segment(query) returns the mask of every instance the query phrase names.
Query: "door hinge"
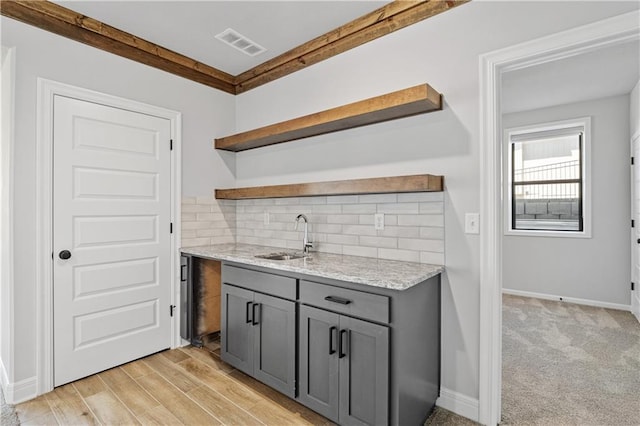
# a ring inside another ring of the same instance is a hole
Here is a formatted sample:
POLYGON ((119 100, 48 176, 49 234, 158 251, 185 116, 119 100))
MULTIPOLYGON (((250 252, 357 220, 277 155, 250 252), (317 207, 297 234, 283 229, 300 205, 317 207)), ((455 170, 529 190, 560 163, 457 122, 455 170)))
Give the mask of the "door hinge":
POLYGON ((633 282, 631 282, 631 290, 634 291, 635 283, 633 282))
POLYGON ((634 228, 635 226, 635 220, 632 219, 631 222, 631 227, 634 228))
POLYGON ((170 305, 170 316, 173 317, 174 315, 174 311, 176 306, 174 305, 170 305))
POLYGON ((170 150, 173 150, 173 141, 174 140, 170 139, 170 150))
POLYGON ((634 165, 634 157, 631 157, 631 165, 634 165))
POLYGON ((170 233, 173 233, 173 223, 170 223, 170 233))

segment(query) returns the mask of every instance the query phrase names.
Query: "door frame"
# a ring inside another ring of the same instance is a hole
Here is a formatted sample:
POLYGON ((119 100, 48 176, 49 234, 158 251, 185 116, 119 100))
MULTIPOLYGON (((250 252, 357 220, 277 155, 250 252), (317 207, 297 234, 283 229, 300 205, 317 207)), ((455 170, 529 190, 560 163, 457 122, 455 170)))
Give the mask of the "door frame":
MULTIPOLYGON (((636 265, 639 247, 636 241, 636 233, 632 227, 630 240, 631 250, 631 281, 634 283, 635 289, 631 291, 631 312, 640 323, 640 288, 638 288, 640 278, 636 273, 636 265)), ((637 212, 635 204, 636 190, 638 190, 635 185, 636 179, 636 169, 632 164, 631 169, 630 178, 631 196, 631 216, 633 220, 637 212)), ((630 137, 630 156, 635 157, 635 144, 640 142, 640 128, 630 137)))
POLYGON ((502 333, 502 237, 503 233, 502 164, 501 77, 504 72, 517 70, 640 39, 640 10, 631 12, 484 54, 479 57, 480 141, 480 214, 481 220, 480 251, 480 327, 479 356, 479 420, 481 424, 494 425, 499 424, 501 413, 502 333))
MULTIPOLYGON (((181 227, 177 226, 181 220, 181 112, 174 111, 42 78, 38 78, 37 87, 36 184, 36 245, 35 256, 36 278, 36 366, 37 396, 53 390, 53 336, 53 219, 53 114, 54 96, 58 95, 163 118, 170 121, 173 146, 170 177, 171 193, 171 222, 175 224, 170 243, 171 255, 171 304, 179 307, 179 274, 181 227)), ((171 348, 180 346, 179 313, 171 318, 171 348)))

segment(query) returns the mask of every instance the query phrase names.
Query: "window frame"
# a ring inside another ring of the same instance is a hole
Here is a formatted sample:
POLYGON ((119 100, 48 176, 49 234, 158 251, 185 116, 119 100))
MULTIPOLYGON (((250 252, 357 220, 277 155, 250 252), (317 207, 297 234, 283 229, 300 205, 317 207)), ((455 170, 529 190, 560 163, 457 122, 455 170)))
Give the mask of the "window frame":
POLYGON ((592 224, 591 145, 591 117, 580 117, 574 119, 533 124, 505 129, 503 133, 503 201, 504 235, 513 236, 556 237, 565 238, 592 238, 592 224), (582 184, 581 188, 582 202, 582 231, 535 230, 529 230, 513 229, 513 196, 512 192, 513 184, 513 143, 510 137, 516 135, 581 127, 584 131, 581 143, 581 166, 582 184))

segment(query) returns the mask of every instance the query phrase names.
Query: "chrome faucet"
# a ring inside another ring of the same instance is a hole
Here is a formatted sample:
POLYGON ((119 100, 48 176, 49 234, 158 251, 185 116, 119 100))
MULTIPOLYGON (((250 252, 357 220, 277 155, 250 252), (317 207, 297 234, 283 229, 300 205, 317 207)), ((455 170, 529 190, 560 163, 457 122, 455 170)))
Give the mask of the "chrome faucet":
POLYGON ((313 247, 313 245, 311 241, 309 241, 308 232, 308 221, 307 217, 303 214, 299 214, 296 218, 295 221, 295 230, 297 230, 300 219, 304 219, 304 226, 303 247, 303 251, 304 255, 309 253, 309 249, 313 247))

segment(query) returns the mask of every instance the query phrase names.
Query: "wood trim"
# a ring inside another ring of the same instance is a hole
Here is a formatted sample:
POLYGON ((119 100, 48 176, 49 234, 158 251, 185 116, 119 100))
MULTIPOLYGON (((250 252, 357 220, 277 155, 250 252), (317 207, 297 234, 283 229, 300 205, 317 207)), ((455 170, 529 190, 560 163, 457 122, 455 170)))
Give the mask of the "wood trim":
POLYGON ((237 76, 235 81, 237 94, 242 93, 297 71, 405 27, 433 16, 470 1, 466 0, 445 1, 439 0, 427 0, 415 1, 397 0, 318 37, 237 76))
POLYGON ((397 0, 284 53, 237 76, 232 75, 96 20, 51 2, 42 0, 1 0, 0 5, 0 14, 91 46, 232 94, 242 93, 297 71, 385 35, 463 4, 471 0, 397 0))
POLYGON ((0 14, 106 51, 162 70, 232 94, 236 93, 234 76, 140 38, 48 1, 25 1, 4 0, 0 2, 0 14))
POLYGON ((373 178, 337 181, 268 186, 225 189, 215 189, 215 199, 232 199, 236 200, 243 199, 274 198, 299 197, 330 195, 346 195, 380 193, 427 192, 439 192, 443 190, 443 176, 426 175, 417 175, 373 178))
POLYGON ((229 136, 215 139, 215 148, 235 152, 247 150, 318 135, 408 116, 435 111, 442 109, 441 95, 427 84, 420 85, 323 111, 229 136))

